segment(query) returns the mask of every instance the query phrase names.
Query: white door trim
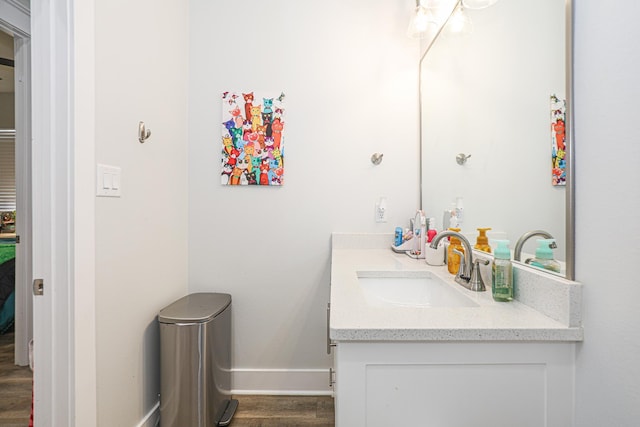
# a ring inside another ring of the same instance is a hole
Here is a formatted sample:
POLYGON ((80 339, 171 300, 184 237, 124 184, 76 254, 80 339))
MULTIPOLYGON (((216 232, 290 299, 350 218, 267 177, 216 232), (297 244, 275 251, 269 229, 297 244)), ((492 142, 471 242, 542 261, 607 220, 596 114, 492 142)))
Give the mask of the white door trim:
POLYGON ((32 113, 33 131, 32 158, 33 218, 33 276, 44 280, 44 294, 34 298, 34 388, 35 408, 34 419, 36 427, 74 426, 75 382, 73 329, 72 218, 73 195, 72 178, 73 107, 71 58, 73 37, 72 32, 71 4, 65 0, 33 0, 31 4, 32 68, 32 113))
POLYGON ((33 314, 31 284, 32 280, 32 218, 31 165, 31 78, 30 71, 31 55, 30 38, 15 37, 15 62, 16 84, 15 100, 16 120, 15 126, 16 130, 16 211, 16 233, 20 240, 16 247, 16 260, 15 283, 16 300, 15 321, 15 363, 23 366, 29 363, 28 344, 33 335, 32 326, 33 314))

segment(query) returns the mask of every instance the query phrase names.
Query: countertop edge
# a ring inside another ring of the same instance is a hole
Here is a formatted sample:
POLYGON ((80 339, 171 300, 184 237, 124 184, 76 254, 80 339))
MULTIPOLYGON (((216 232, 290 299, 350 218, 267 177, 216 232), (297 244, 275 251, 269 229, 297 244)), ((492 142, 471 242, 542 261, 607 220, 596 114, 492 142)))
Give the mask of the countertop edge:
POLYGON ((523 329, 519 330, 507 329, 385 329, 330 329, 330 337, 333 342, 344 342, 400 341, 407 342, 415 341, 426 342, 549 342, 581 342, 584 338, 584 332, 582 327, 559 329, 523 329))

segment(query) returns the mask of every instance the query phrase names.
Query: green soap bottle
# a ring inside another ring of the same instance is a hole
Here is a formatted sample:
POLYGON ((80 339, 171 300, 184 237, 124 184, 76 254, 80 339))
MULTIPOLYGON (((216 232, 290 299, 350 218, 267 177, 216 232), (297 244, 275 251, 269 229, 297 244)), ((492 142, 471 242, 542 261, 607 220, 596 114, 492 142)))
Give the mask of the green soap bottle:
POLYGON ((560 263, 554 259, 552 247, 555 247, 554 242, 555 244, 555 239, 538 239, 537 241, 538 247, 536 248, 535 257, 530 263, 530 265, 540 268, 558 273, 560 273, 561 269, 560 263))
POLYGON ((492 296, 495 301, 504 302, 512 301, 514 292, 513 279, 513 271, 511 259, 511 254, 508 240, 496 240, 497 246, 494 252, 494 259, 492 265, 492 296))

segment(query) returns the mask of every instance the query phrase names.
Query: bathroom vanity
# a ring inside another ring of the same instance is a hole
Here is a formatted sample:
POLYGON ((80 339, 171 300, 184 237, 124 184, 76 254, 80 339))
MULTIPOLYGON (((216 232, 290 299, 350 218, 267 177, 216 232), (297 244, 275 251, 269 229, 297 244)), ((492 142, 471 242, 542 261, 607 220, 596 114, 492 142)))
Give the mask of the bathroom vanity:
POLYGON ((408 425, 413 426, 477 426, 564 427, 573 425, 574 344, 583 339, 580 310, 582 290, 580 284, 524 266, 514 266, 517 299, 508 303, 494 302, 490 292, 472 292, 455 283, 445 267, 434 267, 390 250, 392 236, 388 234, 361 235, 334 233, 332 237, 331 294, 329 336, 335 347, 335 377, 336 427, 408 425))

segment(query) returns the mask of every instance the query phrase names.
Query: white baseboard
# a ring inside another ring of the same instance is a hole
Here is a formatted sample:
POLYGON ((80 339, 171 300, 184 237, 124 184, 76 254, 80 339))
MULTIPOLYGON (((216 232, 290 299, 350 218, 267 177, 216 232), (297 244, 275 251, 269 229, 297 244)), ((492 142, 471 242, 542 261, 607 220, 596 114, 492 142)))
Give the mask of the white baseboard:
MULTIPOLYGON (((276 395, 332 395, 333 391, 329 384, 329 369, 232 369, 232 394, 246 395, 251 394, 276 395)), ((160 419, 159 401, 154 406, 135 427, 158 427, 160 419)))
POLYGON ((159 411, 160 402, 157 402, 154 406, 136 426, 137 427, 156 427, 159 425, 160 417, 160 409, 159 411))
POLYGON ((333 391, 329 384, 329 369, 232 369, 232 394, 257 394, 280 395, 331 395, 333 391))

